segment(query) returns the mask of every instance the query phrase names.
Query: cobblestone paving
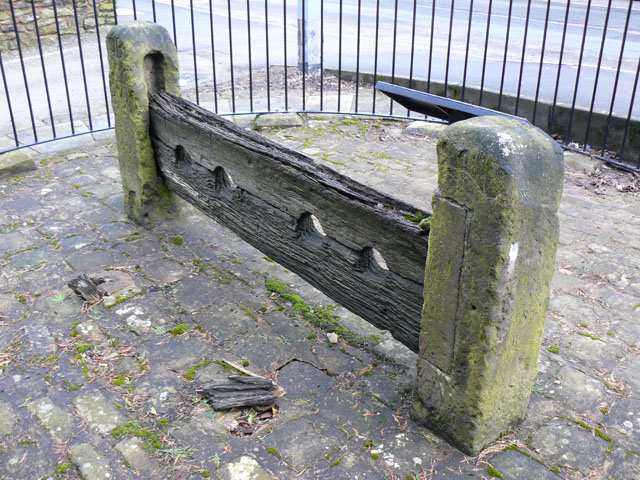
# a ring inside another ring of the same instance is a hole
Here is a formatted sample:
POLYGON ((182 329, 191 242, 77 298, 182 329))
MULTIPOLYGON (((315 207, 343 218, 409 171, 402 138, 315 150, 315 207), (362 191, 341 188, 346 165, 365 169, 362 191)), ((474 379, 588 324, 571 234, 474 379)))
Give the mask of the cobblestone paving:
MULTIPOLYGON (((416 358, 384 333, 372 328, 224 229, 191 210, 151 230, 143 230, 126 219, 114 144, 109 138, 71 151, 39 153, 37 172, 0 181, 0 479, 186 479, 211 478, 228 479, 419 479, 491 478, 518 479, 640 478, 640 348, 640 198, 624 191, 634 178, 610 171, 593 175, 568 171, 561 211, 561 242, 537 380, 526 421, 477 458, 466 457, 408 418, 416 358), (216 412, 195 392, 199 383, 224 379, 233 368, 227 361, 276 380, 286 391, 273 410, 216 412), (79 273, 107 279, 108 299, 87 309, 65 284, 79 273), (319 324, 335 326, 344 324, 338 344, 331 344, 319 324)), ((402 122, 315 117, 302 127, 264 132, 372 186, 427 208, 436 184, 435 139, 407 133, 402 122)))

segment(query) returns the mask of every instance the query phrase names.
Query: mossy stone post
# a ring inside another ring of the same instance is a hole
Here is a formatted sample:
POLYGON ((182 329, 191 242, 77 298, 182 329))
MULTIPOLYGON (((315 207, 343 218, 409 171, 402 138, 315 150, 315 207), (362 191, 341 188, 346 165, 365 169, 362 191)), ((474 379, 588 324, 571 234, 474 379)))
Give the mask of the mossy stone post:
POLYGON ((559 145, 540 130, 523 121, 499 117, 480 117, 453 124, 442 134, 438 143, 438 189, 433 198, 433 213, 426 266, 418 368, 412 411, 412 417, 435 431, 467 454, 475 455, 525 417, 531 390, 537 371, 537 359, 544 327, 559 232, 557 212, 563 184, 563 156, 559 145))
POLYGON ((114 113, 119 162, 123 184, 125 209, 128 216, 143 225, 149 225, 162 220, 174 207, 172 196, 158 175, 149 132, 149 96, 163 90, 179 96, 179 73, 176 49, 167 31, 161 26, 147 22, 138 21, 116 26, 107 34, 107 45, 110 68, 110 88, 114 113))

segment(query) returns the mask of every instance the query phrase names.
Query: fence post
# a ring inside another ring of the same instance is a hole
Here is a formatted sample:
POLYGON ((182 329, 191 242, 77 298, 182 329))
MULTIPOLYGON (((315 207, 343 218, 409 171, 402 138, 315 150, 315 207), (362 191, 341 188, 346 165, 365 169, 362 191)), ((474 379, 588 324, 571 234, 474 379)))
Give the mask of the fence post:
POLYGON ((176 49, 167 31, 161 26, 147 22, 138 21, 116 26, 107 35, 107 45, 110 68, 110 79, 111 99, 115 117, 115 126, 119 161, 124 193, 125 210, 128 216, 144 226, 160 220, 174 208, 173 198, 158 175, 149 133, 149 96, 163 89, 175 95, 180 95, 178 82, 179 74, 176 49))
POLYGON ((474 455, 526 416, 531 389, 537 372, 537 359, 544 327, 559 232, 557 213, 563 183, 563 158, 560 146, 540 130, 523 121, 496 117, 478 117, 449 126, 438 142, 438 189, 433 198, 433 210, 426 266, 418 370, 414 392, 412 417, 438 433, 465 453, 474 455))
POLYGON ((319 72, 320 68, 320 55, 322 39, 320 35, 321 3, 319 0, 298 0, 297 4, 298 10, 298 69, 305 74, 310 74, 319 72))

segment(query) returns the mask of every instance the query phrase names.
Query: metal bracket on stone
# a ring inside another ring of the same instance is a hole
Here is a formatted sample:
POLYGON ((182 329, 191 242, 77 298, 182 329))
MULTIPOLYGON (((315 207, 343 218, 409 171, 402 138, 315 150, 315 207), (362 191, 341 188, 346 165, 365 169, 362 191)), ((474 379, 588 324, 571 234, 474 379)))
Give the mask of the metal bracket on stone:
POLYGON ((460 101, 384 82, 378 81, 375 86, 375 88, 409 110, 427 115, 447 121, 451 124, 464 120, 480 116, 496 116, 516 119, 528 123, 525 119, 494 110, 460 101))

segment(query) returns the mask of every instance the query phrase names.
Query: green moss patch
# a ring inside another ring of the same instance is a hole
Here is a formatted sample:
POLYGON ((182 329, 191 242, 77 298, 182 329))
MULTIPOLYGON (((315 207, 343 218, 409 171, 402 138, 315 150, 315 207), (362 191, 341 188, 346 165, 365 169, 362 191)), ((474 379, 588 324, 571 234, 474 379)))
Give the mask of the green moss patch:
POLYGON ((191 381, 195 379, 195 376, 198 369, 208 366, 210 362, 206 361, 205 362, 201 362, 195 365, 189 369, 185 375, 184 379, 191 381))

